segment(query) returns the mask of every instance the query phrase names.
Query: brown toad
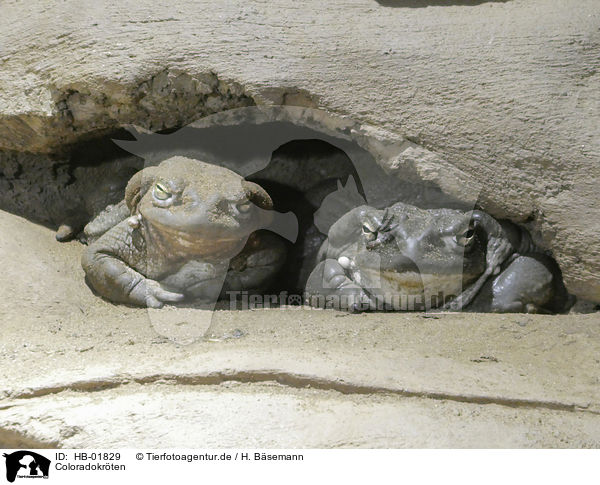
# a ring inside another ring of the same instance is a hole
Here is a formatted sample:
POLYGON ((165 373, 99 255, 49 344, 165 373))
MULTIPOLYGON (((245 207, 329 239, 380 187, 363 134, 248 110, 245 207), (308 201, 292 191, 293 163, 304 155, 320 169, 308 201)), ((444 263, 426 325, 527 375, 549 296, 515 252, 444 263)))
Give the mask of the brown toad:
POLYGON ((246 181, 239 175, 225 168, 184 157, 173 157, 153 167, 146 168, 132 177, 127 186, 124 200, 116 206, 108 208, 86 227, 84 232, 90 244, 82 255, 82 262, 89 284, 101 295, 111 301, 159 308, 166 302, 176 302, 186 299, 214 302, 224 290, 264 290, 285 261, 285 247, 279 237, 264 230, 273 218, 272 202, 269 196, 259 185, 246 181))

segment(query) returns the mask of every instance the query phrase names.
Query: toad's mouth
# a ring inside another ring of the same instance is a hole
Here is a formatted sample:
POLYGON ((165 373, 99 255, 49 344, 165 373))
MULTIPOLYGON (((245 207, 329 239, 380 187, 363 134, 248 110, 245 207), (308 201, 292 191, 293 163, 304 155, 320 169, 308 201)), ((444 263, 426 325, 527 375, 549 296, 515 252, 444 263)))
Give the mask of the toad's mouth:
POLYGON ((401 254, 389 254, 360 253, 347 264, 356 279, 363 280, 357 283, 375 288, 379 287, 392 292, 401 292, 411 294, 438 292, 457 294, 477 279, 483 271, 483 267, 473 264, 464 264, 460 261, 453 265, 437 266, 433 262, 424 261, 418 264, 410 258, 401 254))
POLYGON ((161 223, 157 221, 148 221, 151 226, 157 231, 174 237, 178 237, 193 242, 195 241, 205 243, 222 243, 239 241, 246 239, 252 231, 247 231, 239 230, 236 232, 230 228, 227 232, 225 230, 221 236, 217 232, 220 228, 217 226, 210 228, 204 226, 196 226, 190 225, 183 228, 161 223))
POLYGON ((441 293, 444 295, 458 295, 479 276, 476 274, 469 274, 461 272, 452 274, 426 273, 421 273, 417 271, 406 271, 400 272, 392 270, 382 270, 370 268, 361 268, 354 274, 354 279, 360 279, 361 286, 373 288, 377 288, 386 293, 406 295, 428 295, 441 293))
POLYGON ((230 257, 237 255, 248 239, 250 233, 241 233, 238 235, 216 235, 205 228, 194 230, 183 230, 153 222, 150 226, 150 232, 153 239, 162 246, 180 252, 197 255, 210 255, 230 257))

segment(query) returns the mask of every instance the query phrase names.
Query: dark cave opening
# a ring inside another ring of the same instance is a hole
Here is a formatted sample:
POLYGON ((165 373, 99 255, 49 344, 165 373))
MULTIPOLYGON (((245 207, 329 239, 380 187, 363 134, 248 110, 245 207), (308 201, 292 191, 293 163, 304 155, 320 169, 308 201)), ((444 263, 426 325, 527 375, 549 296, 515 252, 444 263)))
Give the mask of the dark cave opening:
POLYGON ((301 294, 311 269, 315 264, 318 251, 327 236, 327 227, 349 210, 365 201, 365 194, 361 184, 359 175, 351 160, 344 151, 321 139, 291 140, 277 148, 273 153, 268 165, 263 169, 246 178, 260 185, 272 196, 275 210, 281 213, 293 212, 298 221, 298 239, 293 243, 286 241, 288 253, 285 269, 277 279, 277 286, 273 291, 287 291, 294 294, 301 294), (328 204, 326 217, 321 216, 319 221, 318 213, 326 200, 333 201, 328 204), (349 197, 343 197, 345 187, 350 188, 349 183, 353 191, 348 193, 349 197))

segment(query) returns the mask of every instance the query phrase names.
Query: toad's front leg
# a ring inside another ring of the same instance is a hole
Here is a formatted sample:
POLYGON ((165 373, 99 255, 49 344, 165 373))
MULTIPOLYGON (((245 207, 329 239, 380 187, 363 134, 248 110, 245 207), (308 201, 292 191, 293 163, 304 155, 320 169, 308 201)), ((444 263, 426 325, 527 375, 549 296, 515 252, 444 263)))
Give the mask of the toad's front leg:
POLYGON ((162 287, 159 282, 146 277, 131 266, 142 267, 147 266, 145 246, 143 239, 134 223, 129 220, 125 220, 114 227, 85 249, 81 260, 88 282, 92 288, 102 296, 111 301, 155 308, 162 307, 165 302, 175 302, 180 301, 184 298, 183 294, 170 291, 162 287))
POLYGON ((319 263, 312 272, 307 282, 305 291, 308 305, 324 308, 331 308, 339 310, 348 310, 352 312, 358 312, 376 309, 377 305, 375 299, 370 296, 361 286, 348 276, 345 269, 338 260, 332 259, 326 259, 319 263))
POLYGON ((187 299, 203 302, 216 302, 223 286, 227 271, 229 261, 223 261, 215 264, 207 262, 193 260, 187 262, 174 273, 160 280, 162 286, 171 291, 184 294, 187 299))
POLYGON ((280 237, 268 231, 261 230, 251 234, 243 250, 229 262, 229 268, 221 296, 225 297, 226 293, 230 291, 266 292, 270 288, 285 262, 287 253, 285 245, 280 237))
POLYGON ((205 302, 216 302, 221 295, 224 299, 229 291, 241 291, 262 292, 267 290, 282 267, 286 256, 285 246, 280 237, 267 231, 259 231, 250 236, 244 248, 240 253, 230 260, 225 259, 217 262, 209 262, 193 260, 187 262, 175 272, 161 280, 161 284, 169 290, 185 294, 187 299, 205 302))
POLYGON ((130 211, 124 200, 117 204, 108 206, 86 225, 83 230, 83 237, 85 241, 91 244, 112 228, 119 224, 130 216, 130 211))

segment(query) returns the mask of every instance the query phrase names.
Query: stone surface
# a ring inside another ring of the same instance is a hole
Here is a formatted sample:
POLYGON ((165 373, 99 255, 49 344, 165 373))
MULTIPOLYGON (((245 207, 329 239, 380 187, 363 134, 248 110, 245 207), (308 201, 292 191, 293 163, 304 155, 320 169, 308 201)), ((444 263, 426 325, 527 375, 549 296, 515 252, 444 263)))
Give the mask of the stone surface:
MULTIPOLYGON (((525 0, 477 2, 380 0, 180 2, 171 7, 146 0, 96 3, 6 0, 0 18, 0 168, 3 192, 16 184, 24 168, 49 164, 43 172, 57 187, 2 206, 43 223, 60 221, 62 215, 40 211, 47 199, 67 200, 70 177, 64 163, 80 145, 130 123, 151 130, 176 128, 207 115, 257 105, 255 123, 292 122, 361 146, 384 168, 407 182, 428 182, 461 201, 476 202, 492 215, 523 223, 558 260, 571 293, 600 303, 600 200, 598 196, 600 141, 600 11, 596 0, 525 0)), ((598 313, 551 316, 457 314, 377 314, 354 316, 333 312, 302 309, 204 312, 173 307, 154 312, 113 305, 95 296, 85 284, 79 262, 82 247, 77 243, 57 244, 52 231, 0 211, 0 260, 4 266, 0 297, 1 340, 0 446, 153 447, 159 440, 163 446, 468 447, 600 447, 600 330, 598 313)), ((222 113, 223 124, 240 122, 239 110, 222 113)), ((87 148, 94 162, 103 161, 95 149, 87 148)))
POLYGON ((154 311, 115 305, 96 297, 85 284, 79 262, 82 246, 76 242, 57 244, 52 231, 0 211, 0 260, 4 263, 0 315, 3 325, 0 343, 0 366, 3 370, 0 392, 0 446, 131 447, 153 446, 160 437, 162 446, 185 447, 238 446, 293 447, 600 447, 600 359, 600 314, 550 316, 436 313, 348 315, 340 312, 297 308, 215 312, 169 307, 154 311))
POLYGON ((478 198, 480 206, 495 216, 528 223, 538 239, 557 258, 571 293, 600 303, 600 254, 597 242, 600 230, 599 165, 600 30, 597 1, 518 0, 503 2, 458 2, 346 0, 297 2, 233 1, 180 2, 174 7, 147 1, 89 3, 83 16, 79 2, 39 0, 28 2, 4 1, 0 23, 0 148, 44 153, 107 132, 129 122, 154 130, 177 127, 210 113, 247 105, 295 105, 323 109, 348 136, 369 150, 378 162, 403 178, 432 182, 453 196, 470 201, 478 198))

